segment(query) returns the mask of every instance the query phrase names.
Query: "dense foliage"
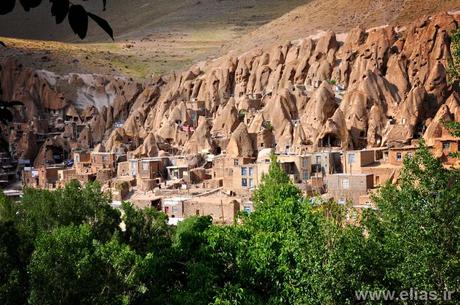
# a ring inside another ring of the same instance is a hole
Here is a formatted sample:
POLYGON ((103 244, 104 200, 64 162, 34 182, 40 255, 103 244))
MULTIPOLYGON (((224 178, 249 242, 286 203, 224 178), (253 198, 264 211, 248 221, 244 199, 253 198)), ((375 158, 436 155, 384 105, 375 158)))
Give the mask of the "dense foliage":
MULTIPOLYGON (((128 203, 123 203, 121 213, 109 207, 109 198, 93 183, 82 186, 74 182, 55 192, 27 189, 20 203, 14 203, 0 196, 0 304, 207 304, 222 305, 245 304, 365 304, 356 299, 356 291, 404 290, 412 287, 432 291, 455 291, 451 304, 457 304, 460 285, 460 183, 458 172, 446 170, 423 146, 412 159, 407 159, 397 185, 386 184, 375 197, 378 209, 369 209, 360 214, 331 202, 321 203, 303 198, 298 188, 293 185, 274 158, 269 172, 254 195, 255 212, 242 215, 232 226, 213 226, 211 217, 193 217, 182 222, 176 227, 168 226, 166 215, 153 209, 137 209, 128 203)), ((367 301, 373 304, 386 304, 382 301, 367 301)))

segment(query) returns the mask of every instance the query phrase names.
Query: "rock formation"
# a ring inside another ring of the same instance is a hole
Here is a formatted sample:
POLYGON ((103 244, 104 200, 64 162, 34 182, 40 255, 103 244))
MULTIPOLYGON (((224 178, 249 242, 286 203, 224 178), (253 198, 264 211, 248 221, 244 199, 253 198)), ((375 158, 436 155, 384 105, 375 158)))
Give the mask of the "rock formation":
POLYGON ((351 149, 408 143, 413 139, 423 137, 428 141, 439 135, 441 120, 460 120, 459 97, 446 80, 446 66, 451 55, 449 33, 458 26, 460 16, 445 13, 432 17, 425 17, 405 28, 385 26, 368 30, 357 28, 349 32, 344 40, 339 40, 334 32, 327 32, 319 38, 308 38, 276 45, 269 49, 254 49, 238 56, 231 53, 218 59, 196 64, 188 70, 162 77, 143 87, 127 79, 77 75, 59 76, 43 71, 32 71, 11 61, 2 64, 0 77, 3 99, 23 101, 26 109, 21 120, 34 122, 34 132, 46 132, 50 126, 41 126, 37 120, 44 114, 64 110, 71 118, 80 119, 85 126, 77 139, 85 146, 92 146, 105 141, 109 150, 126 149, 134 150, 140 156, 154 156, 160 152, 196 154, 206 150, 218 154, 224 151, 233 156, 256 156, 256 149, 273 146, 278 152, 290 149, 312 150, 321 147, 336 147, 351 149))

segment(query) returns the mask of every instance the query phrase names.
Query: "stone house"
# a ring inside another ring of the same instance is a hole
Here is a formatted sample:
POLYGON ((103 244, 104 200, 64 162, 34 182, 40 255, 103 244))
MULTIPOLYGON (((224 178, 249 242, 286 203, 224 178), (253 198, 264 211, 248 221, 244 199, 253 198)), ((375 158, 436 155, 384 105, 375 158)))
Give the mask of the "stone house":
POLYGON ((75 168, 71 168, 69 169, 63 169, 58 171, 58 183, 59 187, 63 187, 68 183, 73 180, 78 180, 81 184, 85 184, 91 181, 97 180, 96 179, 96 174, 88 173, 78 173, 76 169, 75 168))
POLYGON ((397 147, 393 147, 389 149, 388 156, 388 160, 389 164, 402 166, 403 165, 403 161, 405 157, 409 157, 413 156, 418 149, 418 146, 414 145, 410 145, 410 146, 397 147))
POLYGON ((195 197, 185 201, 183 204, 183 217, 186 218, 193 216, 211 216, 214 223, 225 224, 231 224, 240 210, 240 202, 231 197, 224 196, 217 194, 210 194, 212 195, 195 197))
POLYGON ((185 165, 181 166, 168 166, 166 167, 168 180, 183 180, 187 183, 191 182, 190 181, 189 167, 185 165))
POLYGON ((184 212, 184 208, 185 202, 191 197, 185 197, 177 196, 179 197, 174 197, 166 198, 162 199, 161 205, 161 209, 168 217, 172 222, 176 222, 184 219, 185 217, 184 212))
POLYGON ((74 167, 76 171, 77 174, 87 174, 92 172, 91 165, 91 153, 87 151, 74 151, 73 153, 74 167))
MULTIPOLYGON (((259 152, 258 157, 255 163, 238 163, 238 165, 234 165, 232 169, 232 186, 231 190, 237 193, 246 193, 257 187, 261 182, 264 175, 268 173, 271 161, 270 158, 272 149, 264 149, 259 152)), ((310 178, 311 162, 311 156, 307 155, 278 155, 277 160, 282 168, 294 183, 300 183, 309 179, 310 178)))
POLYGON ((376 160, 376 150, 354 150, 352 151, 344 151, 341 157, 343 168, 343 173, 361 173, 361 168, 373 164, 376 160))
POLYGON ((282 168, 287 174, 294 183, 300 183, 309 179, 311 175, 311 155, 280 155, 276 157, 282 168))
POLYGON ((443 137, 434 139, 433 154, 442 161, 444 165, 452 166, 458 164, 459 159, 451 154, 459 153, 460 145, 460 138, 451 136, 445 136, 443 137))
POLYGON ((92 171, 96 173, 98 170, 105 169, 111 169, 115 172, 117 158, 115 153, 105 152, 91 152, 91 165, 92 171))
POLYGON ((399 176, 402 166, 398 165, 391 164, 387 162, 380 163, 375 163, 368 166, 361 167, 360 173, 365 174, 372 174, 374 178, 374 186, 376 187, 381 186, 388 181, 394 182, 399 176))
POLYGON ((337 151, 324 151, 320 152, 316 152, 311 154, 311 176, 324 176, 332 174, 341 173, 343 172, 343 168, 341 160, 341 152, 337 151))
POLYGON ((150 179, 161 178, 161 174, 164 169, 162 160, 160 159, 142 159, 138 161, 138 167, 137 174, 138 178, 145 179, 150 179))
POLYGON ((235 182, 234 174, 239 170, 241 165, 253 164, 256 159, 251 157, 239 157, 233 158, 224 155, 217 157, 212 161, 213 165, 210 171, 211 181, 206 182, 209 188, 222 187, 226 190, 231 191, 234 189, 234 180, 235 182))
POLYGON ((65 168, 62 166, 56 165, 58 166, 43 166, 38 169, 38 187, 44 189, 55 189, 58 185, 59 177, 58 173, 60 169, 61 170, 65 168))
POLYGON ((368 194, 369 190, 373 189, 374 185, 373 183, 374 179, 372 174, 333 174, 326 177, 327 189, 327 193, 332 196, 333 199, 340 204, 344 204, 348 201, 352 201, 353 205, 358 205, 360 202, 360 197, 368 194))
POLYGON ((25 167, 23 171, 22 172, 22 183, 24 187, 34 188, 38 188, 39 186, 39 171, 36 169, 32 167, 25 167))

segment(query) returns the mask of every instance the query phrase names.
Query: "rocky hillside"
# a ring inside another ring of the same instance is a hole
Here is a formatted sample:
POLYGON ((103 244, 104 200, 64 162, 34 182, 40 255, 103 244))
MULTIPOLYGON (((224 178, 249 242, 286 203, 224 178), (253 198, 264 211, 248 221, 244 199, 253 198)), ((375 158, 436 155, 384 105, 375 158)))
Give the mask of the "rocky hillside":
POLYGON ((357 26, 368 28, 385 24, 404 25, 426 14, 433 15, 442 11, 454 11, 460 9, 460 0, 361 0, 209 0, 131 0, 129 7, 124 0, 109 0, 107 10, 103 13, 101 1, 84 1, 87 8, 110 21, 115 31, 115 42, 111 42, 107 35, 93 23, 90 24, 88 37, 82 44, 67 24, 55 25, 49 11, 49 1, 43 1, 42 6, 27 13, 18 5, 13 13, 0 17, 0 36, 0 40, 8 46, 8 52, 0 52, 0 59, 15 57, 27 66, 59 73, 91 73, 123 75, 143 80, 153 75, 163 75, 175 70, 184 70, 199 61, 224 55, 233 49, 235 56, 256 47, 265 47, 314 35, 320 35, 326 28, 335 31, 339 36, 357 26))
POLYGON ((56 25, 50 14, 49 1, 43 1, 41 6, 26 13, 19 4, 11 14, 0 16, 0 35, 0 39, 9 47, 7 53, 0 51, 0 58, 14 56, 28 66, 60 73, 96 73, 126 75, 140 79, 148 78, 152 74, 165 74, 177 69, 184 69, 197 62, 218 54, 221 46, 240 37, 277 18, 299 5, 304 4, 305 0, 157 0, 129 0, 129 6, 126 0, 107 0, 107 10, 102 12, 102 0, 85 1, 77 0, 72 3, 83 3, 88 10, 101 16, 109 21, 115 32, 115 43, 94 23, 90 21, 88 37, 81 42, 67 24, 56 25))
POLYGON ((310 35, 317 35, 327 29, 340 33, 344 33, 357 26, 368 28, 384 25, 404 26, 423 16, 434 15, 444 11, 455 11, 460 10, 460 0, 358 0, 314 0, 309 1, 280 17, 231 43, 225 46, 224 50, 234 50, 239 51, 257 47, 266 47, 278 42, 298 39, 310 35))
MULTIPOLYGON (((328 32, 319 37, 306 38, 277 45, 266 51, 255 49, 237 56, 231 54, 215 60, 201 63, 182 73, 165 76, 141 87, 132 81, 124 79, 101 79, 102 83, 89 85, 83 76, 66 76, 57 77, 23 68, 12 62, 2 65, 0 77, 4 99, 25 101, 27 107, 52 109, 55 102, 65 101, 80 108, 75 110, 86 126, 78 139, 55 137, 52 147, 64 142, 69 146, 104 144, 98 148, 114 151, 135 151, 135 155, 152 156, 165 152, 195 154, 207 151, 217 154, 225 152, 230 155, 253 156, 260 147, 275 147, 279 151, 307 151, 323 147, 337 147, 348 149, 406 144, 423 136, 429 141, 441 132, 441 120, 460 120, 460 98, 446 82, 446 68, 450 53, 450 32, 458 27, 460 15, 444 14, 423 18, 403 28, 388 26, 365 30, 357 27, 345 35, 338 36, 333 32, 328 32), (83 105, 81 96, 63 93, 64 83, 72 84, 74 93, 77 87, 87 88, 76 91, 91 97, 97 92, 111 96, 108 103, 100 103, 88 97, 83 105)), ((27 119, 31 122, 37 115, 32 112, 27 119)))

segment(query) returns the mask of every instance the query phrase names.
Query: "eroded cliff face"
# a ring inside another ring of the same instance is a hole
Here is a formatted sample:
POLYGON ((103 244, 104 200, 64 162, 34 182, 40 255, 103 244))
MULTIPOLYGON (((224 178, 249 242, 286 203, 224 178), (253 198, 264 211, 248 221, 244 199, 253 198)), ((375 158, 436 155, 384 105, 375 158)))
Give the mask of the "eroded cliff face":
MULTIPOLYGON (((107 151, 121 151, 136 150, 135 155, 151 156, 166 151, 173 153, 196 154, 205 151, 216 153, 227 152, 233 155, 254 155, 261 147, 274 147, 279 151, 303 152, 329 146, 351 149, 410 143, 411 139, 423 137, 428 141, 438 135, 442 120, 460 120, 459 96, 452 90, 446 79, 446 67, 451 56, 449 34, 459 25, 460 16, 445 14, 423 18, 406 28, 381 27, 369 30, 357 28, 344 35, 328 32, 317 39, 308 38, 275 46, 270 50, 255 49, 238 56, 231 54, 213 61, 198 64, 186 71, 163 77, 142 88, 129 80, 107 79, 79 91, 80 95, 67 95, 57 81, 53 82, 44 77, 33 77, 34 71, 27 76, 13 75, 4 68, 0 75, 4 97, 23 101, 28 109, 24 115, 31 119, 44 107, 55 107, 69 101, 78 108, 91 104, 83 111, 79 111, 82 121, 87 122, 89 131, 81 133, 79 143, 89 146, 103 141, 107 151), (81 92, 98 92, 112 97, 109 103, 88 103, 81 92)), ((70 75, 64 82, 78 84, 89 83, 83 79, 74 81, 70 75)))
POLYGON ((174 151, 195 152, 205 149, 216 152, 227 151, 232 154, 247 154, 261 147, 275 145, 278 151, 290 150, 299 151, 313 150, 319 147, 330 146, 352 149, 409 143, 412 139, 424 136, 429 140, 435 135, 435 126, 439 125, 441 118, 458 120, 458 97, 446 81, 446 65, 451 56, 449 33, 458 27, 459 15, 442 14, 431 18, 424 18, 404 29, 384 27, 367 30, 356 28, 339 41, 335 33, 328 32, 317 40, 307 39, 283 44, 266 51, 256 49, 239 56, 229 55, 214 61, 200 64, 180 74, 175 74, 161 80, 162 84, 156 95, 141 94, 123 128, 130 131, 135 124, 144 134, 155 133, 157 143, 167 143, 174 151), (147 115, 134 123, 131 118, 140 110, 147 115), (199 140, 190 129, 199 131, 199 140))
POLYGON ((60 154, 66 156, 72 148, 88 148, 102 141, 120 121, 124 121, 128 118, 130 109, 135 100, 142 90, 142 86, 127 78, 72 74, 66 75, 57 75, 48 71, 36 70, 25 67, 14 59, 8 59, 0 64, 0 99, 7 102, 12 101, 21 101, 24 106, 16 106, 12 109, 14 118, 12 123, 8 126, 1 124, 2 135, 8 140, 13 158, 30 160, 32 164, 38 165, 53 161, 53 155, 60 154))

